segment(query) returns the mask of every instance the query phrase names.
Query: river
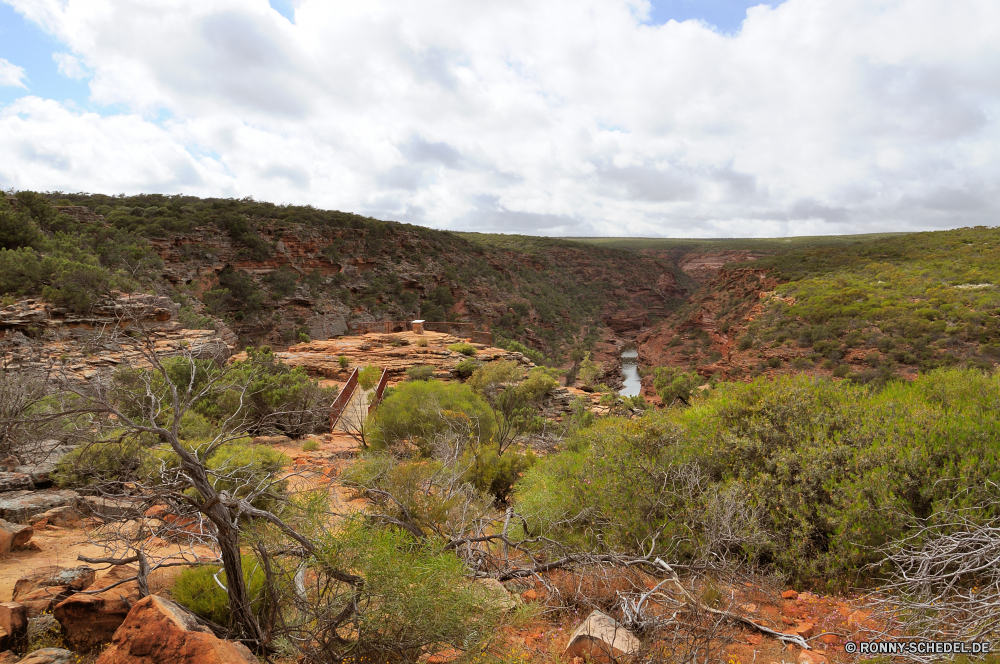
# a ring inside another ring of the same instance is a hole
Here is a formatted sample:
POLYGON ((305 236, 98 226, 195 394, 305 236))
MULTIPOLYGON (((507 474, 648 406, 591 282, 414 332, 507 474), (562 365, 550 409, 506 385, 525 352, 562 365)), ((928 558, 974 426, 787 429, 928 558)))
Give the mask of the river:
POLYGON ((638 351, 629 345, 624 347, 620 355, 621 361, 621 369, 623 380, 623 387, 618 391, 619 395, 631 397, 639 394, 641 390, 641 381, 638 369, 638 351))

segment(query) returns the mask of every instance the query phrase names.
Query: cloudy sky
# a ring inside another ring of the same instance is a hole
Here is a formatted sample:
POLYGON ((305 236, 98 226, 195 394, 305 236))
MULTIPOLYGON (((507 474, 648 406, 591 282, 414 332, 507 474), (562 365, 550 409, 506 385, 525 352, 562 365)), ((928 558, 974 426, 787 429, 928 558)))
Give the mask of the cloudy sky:
POLYGON ((0 188, 118 193, 154 192, 237 197, 338 209, 441 228, 553 235, 778 236, 997 225, 1000 208, 1000 2, 993 0, 790 0, 763 5, 738 0, 297 0, 0 0, 0 188))

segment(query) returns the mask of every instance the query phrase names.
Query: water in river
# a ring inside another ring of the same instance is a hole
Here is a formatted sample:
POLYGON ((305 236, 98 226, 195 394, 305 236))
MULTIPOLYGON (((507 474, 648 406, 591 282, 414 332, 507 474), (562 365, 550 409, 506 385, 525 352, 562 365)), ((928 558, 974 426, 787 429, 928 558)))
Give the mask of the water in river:
POLYGON ((638 369, 638 351, 634 348, 625 347, 620 354, 621 362, 621 368, 624 386, 619 391, 620 396, 635 396, 639 394, 641 389, 641 381, 638 369))

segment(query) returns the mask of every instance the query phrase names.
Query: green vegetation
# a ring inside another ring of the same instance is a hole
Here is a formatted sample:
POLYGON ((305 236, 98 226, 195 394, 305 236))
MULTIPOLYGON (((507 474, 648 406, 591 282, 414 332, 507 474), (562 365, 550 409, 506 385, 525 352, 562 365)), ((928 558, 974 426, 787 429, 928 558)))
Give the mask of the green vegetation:
POLYGON ((478 350, 472 345, 466 342, 459 342, 448 346, 449 350, 471 357, 477 354, 478 350))
MULTIPOLYGON (((236 627, 232 623, 227 594, 218 584, 226 585, 226 573, 220 567, 211 565, 203 565, 185 569, 178 577, 171 589, 173 599, 200 617, 226 627, 236 627), (220 581, 216 583, 216 575, 220 581)), ((265 576, 257 561, 248 556, 243 559, 243 575, 246 581, 254 613, 259 615, 264 606, 265 576)))
POLYGON ((434 371, 433 367, 429 366, 416 365, 408 368, 406 374, 409 380, 420 381, 426 381, 432 379, 434 375, 434 371))
POLYGON ((440 435, 453 434, 463 441, 470 439, 483 442, 491 440, 495 434, 496 423, 490 407, 466 385, 430 381, 410 381, 400 384, 392 394, 383 401, 378 410, 372 445, 377 449, 396 448, 406 442, 413 444, 426 456, 432 456, 434 442, 440 435))
POLYGON ((704 382, 701 377, 695 373, 684 371, 676 367, 656 367, 654 374, 654 388, 664 405, 669 405, 678 400, 688 405, 692 392, 704 382))
POLYGON ((71 217, 57 212, 43 196, 30 192, 19 192, 16 197, 17 210, 13 209, 5 198, 0 197, 0 292, 18 297, 42 297, 56 305, 80 312, 86 311, 115 290, 136 290, 148 285, 155 278, 162 264, 144 239, 126 231, 97 224, 80 223, 71 217))
POLYGON ((1000 357, 1000 233, 1000 229, 979 227, 948 231, 889 236, 832 247, 815 247, 779 253, 750 264, 754 267, 770 267, 779 278, 789 281, 776 291, 783 300, 770 300, 763 316, 752 322, 739 347, 743 349, 777 343, 794 343, 835 364, 852 349, 863 348, 869 369, 851 377, 864 382, 881 379, 909 365, 924 371, 953 364, 990 369, 1000 357))
POLYGON ((496 444, 499 456, 522 434, 542 428, 543 420, 538 414, 538 408, 544 398, 558 384, 549 371, 540 367, 533 368, 526 376, 524 370, 516 361, 495 361, 483 365, 472 374, 467 385, 486 401, 493 413, 496 428, 493 440, 496 444))
POLYGON ((1000 376, 955 369, 935 371, 911 383, 892 383, 881 389, 800 377, 740 384, 722 384, 690 408, 652 413, 638 419, 607 418, 569 438, 567 453, 548 457, 528 472, 517 488, 517 505, 533 517, 528 522, 534 531, 591 547, 601 542, 620 550, 642 552, 657 533, 667 555, 681 561, 721 556, 772 564, 796 581, 844 585, 879 576, 865 567, 880 560, 879 548, 955 509, 968 508, 967 517, 976 523, 991 517, 981 506, 996 503, 990 490, 1000 479, 1000 376))
POLYGON ((368 365, 358 370, 358 383, 361 388, 366 391, 374 389, 377 385, 381 377, 382 370, 375 366, 368 365))
POLYGON ((320 449, 320 445, 318 441, 314 440, 307 440, 302 446, 302 451, 307 452, 311 452, 316 451, 320 449))

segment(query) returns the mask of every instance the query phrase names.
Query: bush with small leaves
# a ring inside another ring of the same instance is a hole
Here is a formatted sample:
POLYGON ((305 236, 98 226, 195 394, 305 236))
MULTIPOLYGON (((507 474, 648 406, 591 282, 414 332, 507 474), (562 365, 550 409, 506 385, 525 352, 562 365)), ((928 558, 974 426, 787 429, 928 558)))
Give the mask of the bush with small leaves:
POLYGON ((340 355, 338 359, 338 364, 342 369, 346 369, 349 365, 349 358, 345 355, 340 355))
POLYGON ((472 345, 466 342, 460 342, 448 346, 449 350, 471 357, 477 354, 478 350, 472 345))
POLYGON ((434 370, 432 366, 418 365, 407 368, 406 374, 410 381, 426 381, 432 379, 434 375, 434 370))
POLYGON ((302 451, 307 452, 311 452, 316 451, 320 449, 320 445, 318 441, 314 440, 307 440, 302 446, 302 451))

